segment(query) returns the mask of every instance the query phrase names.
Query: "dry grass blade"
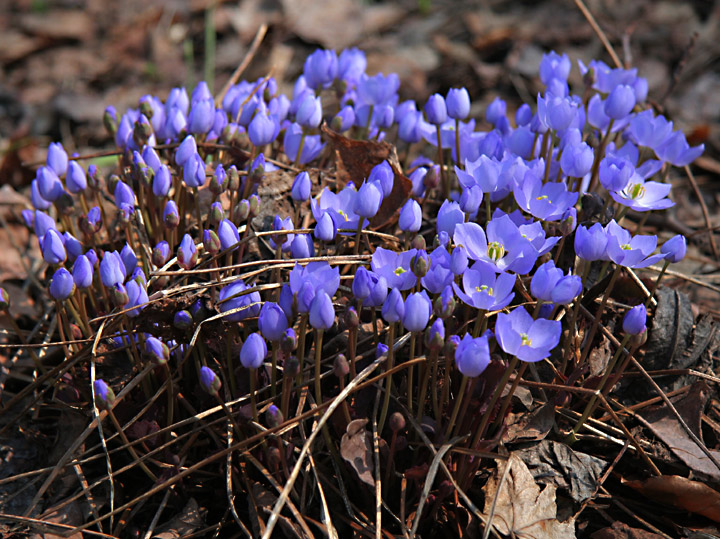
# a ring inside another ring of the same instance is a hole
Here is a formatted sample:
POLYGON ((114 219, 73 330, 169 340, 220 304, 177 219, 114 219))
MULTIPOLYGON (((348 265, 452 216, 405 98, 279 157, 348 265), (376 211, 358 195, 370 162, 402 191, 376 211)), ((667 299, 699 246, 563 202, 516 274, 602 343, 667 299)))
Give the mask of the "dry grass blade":
POLYGON ((253 59, 267 32, 268 28, 267 24, 262 24, 259 28, 248 51, 248 52, 243 60, 233 73, 230 78, 225 84, 215 100, 216 107, 220 106, 225 96, 232 85, 236 83, 241 75, 253 59))
POLYGON ((617 68, 622 68, 622 63, 617 55, 603 30, 602 30, 591 12, 582 0, 574 0, 574 2, 595 32, 613 61, 617 68))

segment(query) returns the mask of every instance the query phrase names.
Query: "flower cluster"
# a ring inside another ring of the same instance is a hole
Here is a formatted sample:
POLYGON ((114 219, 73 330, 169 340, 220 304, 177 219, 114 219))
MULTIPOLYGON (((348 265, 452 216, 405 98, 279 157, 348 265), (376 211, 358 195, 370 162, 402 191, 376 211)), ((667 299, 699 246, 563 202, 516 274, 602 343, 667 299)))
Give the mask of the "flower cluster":
MULTIPOLYGON (((175 87, 164 100, 152 95, 141 96, 137 107, 119 114, 109 106, 103 119, 118 148, 119 170, 102 171, 79 156, 68 156, 60 143, 52 143, 31 187, 33 208, 22 212, 51 271, 47 286, 68 330, 92 338, 106 313, 123 319, 117 336, 137 362, 147 358, 168 370, 194 357, 198 386, 219 399, 221 388, 236 398, 249 387, 273 401, 273 418, 290 418, 295 390, 314 375, 306 364, 314 354, 317 405, 365 366, 362 345, 387 362, 387 369, 405 362, 402 400, 420 415, 433 415, 442 432, 478 430, 472 414, 457 414, 466 384, 512 370, 517 362, 552 361, 558 370, 566 366, 558 346, 566 330, 565 347, 573 346, 578 303, 589 287, 589 265, 598 260, 601 274, 681 260, 686 242, 680 235, 658 246, 658 238, 633 228, 627 216, 671 207, 669 171, 692 162, 704 148, 689 147, 684 135, 646 105, 647 83, 632 69, 613 69, 601 62, 579 63, 585 86, 573 94, 567 80, 572 67, 568 56, 549 53, 538 68, 546 90, 509 117, 506 103, 497 98, 484 113, 489 130, 480 130, 469 116, 471 99, 463 87, 430 96, 426 103, 400 100, 397 74, 367 74, 364 52, 351 48, 340 53, 320 49, 309 56, 290 96, 280 93, 273 77, 236 83, 223 95, 213 96, 203 81, 190 91, 175 87), (387 141, 412 151, 408 163, 378 159, 344 185, 321 180, 315 168, 332 160, 327 129, 349 138, 387 141), (284 173, 295 178, 287 199, 293 210, 280 215, 261 189, 284 173), (142 317, 147 306, 172 295, 181 297, 165 328, 157 317, 142 317), (346 333, 347 355, 326 358, 322 333, 346 333), (601 196, 607 208, 600 220, 588 221, 580 202, 586 192, 601 196), (382 211, 393 216, 378 235, 374 218, 382 211), (405 333, 411 346, 395 349, 405 333), (259 271, 258 256, 269 261, 259 271), (205 301, 192 299, 199 288, 205 301)), ((625 316, 624 331, 635 334, 645 330, 644 306, 625 316)), ((95 386, 97 402, 112 407, 112 390, 104 382, 95 386)), ((393 382, 390 375, 380 425, 382 430, 393 382)), ((367 412, 347 407, 347 419, 367 412)))

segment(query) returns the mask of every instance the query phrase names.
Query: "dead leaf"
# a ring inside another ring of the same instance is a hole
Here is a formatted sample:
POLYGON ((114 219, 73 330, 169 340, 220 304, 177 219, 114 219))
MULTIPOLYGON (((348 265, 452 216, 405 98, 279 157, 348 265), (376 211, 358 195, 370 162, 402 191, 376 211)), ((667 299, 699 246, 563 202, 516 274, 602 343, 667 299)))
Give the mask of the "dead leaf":
MULTIPOLYGON (((44 516, 42 520, 48 522, 69 526, 77 526, 83 523, 83 513, 81 505, 77 499, 63 506, 58 510, 44 516)), ((82 539, 84 533, 78 532, 71 535, 63 535, 45 532, 40 536, 44 539, 60 539, 67 536, 70 539, 82 539)))
POLYGON ((21 27, 28 33, 34 35, 51 39, 64 40, 75 40, 80 41, 91 38, 93 34, 87 30, 95 26, 89 15, 83 10, 77 10, 57 10, 42 14, 26 14, 21 17, 20 22, 21 27))
POLYGON ((575 538, 575 523, 573 518, 563 523, 557 520, 556 488, 552 485, 548 485, 541 491, 523 461, 516 453, 512 453, 507 461, 502 461, 484 489, 485 495, 484 514, 488 516, 497 497, 492 523, 499 533, 528 539, 561 538, 575 538))
POLYGON ((650 499, 707 517, 716 522, 720 522, 720 493, 703 483, 679 476, 665 475, 657 477, 652 477, 642 481, 624 481, 625 484, 638 491, 650 499))
POLYGON ((549 440, 545 440, 533 447, 517 452, 532 474, 540 484, 551 484, 558 488, 565 490, 576 502, 580 503, 593 496, 599 478, 607 463, 599 458, 575 451, 565 444, 549 440))
MULTIPOLYGON (((720 481, 720 471, 715 465, 690 437, 675 416, 665 404, 640 413, 640 417, 658 438, 664 442, 674 454, 695 472, 720 481)), ((708 398, 709 388, 703 381, 695 383, 686 394, 673 402, 675 408, 693 433, 702 441, 702 435, 700 425, 702 413, 708 398)), ((720 451, 710 449, 710 452, 720 461, 720 451)))
POLYGON ((364 428, 368 421, 367 419, 357 419, 349 423, 341 441, 341 455, 355 470, 362 481, 371 486, 374 486, 372 452, 372 447, 370 439, 369 432, 364 428))
POLYGON ((590 376, 600 376, 604 373, 607 366, 612 355, 612 352, 609 339, 604 334, 602 337, 601 343, 590 352, 588 359, 590 370, 590 376))
POLYGON ((385 197, 377 214, 371 221, 371 228, 376 229, 382 228, 393 222, 400 209, 408 199, 412 188, 412 183, 403 173, 397 154, 395 146, 385 141, 375 141, 353 140, 334 132, 325 125, 320 128, 335 150, 338 182, 343 185, 352 181, 358 189, 369 175, 373 167, 387 160, 395 174, 393 189, 389 196, 385 197))
POLYGON ((614 522, 611 527, 604 528, 595 532, 591 535, 591 539, 661 539, 666 536, 653 533, 642 529, 632 528, 626 524, 621 522, 614 522))
POLYGON ((153 539, 176 539, 189 536, 204 525, 203 509, 201 509, 195 499, 191 498, 180 513, 170 520, 167 524, 163 525, 159 532, 152 536, 153 539))
POLYGON ((508 421, 508 427, 503 436, 503 443, 537 441, 544 440, 554 425, 555 423, 555 405, 551 402, 539 407, 532 411, 520 414, 511 414, 511 418, 508 421))

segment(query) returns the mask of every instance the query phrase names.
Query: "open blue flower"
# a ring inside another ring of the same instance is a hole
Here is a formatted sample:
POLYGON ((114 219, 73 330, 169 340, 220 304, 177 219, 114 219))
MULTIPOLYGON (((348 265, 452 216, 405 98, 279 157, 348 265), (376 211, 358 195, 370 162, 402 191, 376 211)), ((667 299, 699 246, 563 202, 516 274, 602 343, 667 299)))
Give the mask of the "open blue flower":
POLYGON ((502 349, 507 353, 512 355, 523 361, 536 362, 548 357, 553 349, 558 345, 561 334, 561 322, 542 319, 534 320, 524 307, 517 307, 510 314, 498 313, 495 329, 495 336, 502 349))
POLYGON ((538 299, 545 302, 550 302, 558 304, 565 304, 570 303, 573 299, 579 295, 582 290, 582 279, 578 276, 572 275, 569 270, 567 275, 564 275, 561 269, 555 267, 554 261, 550 260, 536 269, 531 281, 531 293, 538 299))
POLYGON ((625 229, 616 223, 615 220, 611 220, 605 228, 607 239, 607 254, 610 260, 621 266, 633 268, 643 268, 651 265, 664 258, 663 254, 652 255, 651 253, 655 250, 657 243, 657 236, 642 235, 638 234, 633 236, 625 229))
POLYGON ((565 182, 553 182, 543 183, 541 177, 528 170, 522 183, 514 189, 515 200, 521 208, 535 217, 544 221, 556 221, 561 219, 565 212, 577 202, 578 192, 569 192, 565 182))
POLYGON ((410 267, 411 261, 417 253, 417 249, 413 249, 399 253, 394 251, 378 247, 372 256, 371 267, 376 274, 385 278, 389 288, 396 288, 402 291, 412 288, 416 283, 417 279, 410 267))
POLYGON ((487 310, 497 310, 506 307, 514 297, 513 289, 517 276, 503 272, 497 274, 495 268, 489 264, 481 261, 475 263, 472 267, 467 269, 463 274, 462 281, 463 289, 453 282, 453 288, 460 299, 467 304, 478 309, 487 310))
POLYGON ((474 339, 468 332, 458 343, 454 353, 455 361, 459 371, 465 376, 473 378, 479 376, 486 369, 490 362, 490 355, 488 339, 486 335, 474 339))

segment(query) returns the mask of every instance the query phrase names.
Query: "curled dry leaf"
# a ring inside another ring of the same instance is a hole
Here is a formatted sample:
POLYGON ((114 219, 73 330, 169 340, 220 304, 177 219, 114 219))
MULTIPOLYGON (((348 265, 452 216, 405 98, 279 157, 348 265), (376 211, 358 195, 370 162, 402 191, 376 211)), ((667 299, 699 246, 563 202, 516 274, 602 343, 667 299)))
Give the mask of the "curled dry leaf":
POLYGON ((358 419, 350 422, 347 427, 346 432, 343 436, 341 442, 341 455, 355 470, 361 480, 369 485, 374 486, 372 451, 372 447, 368 431, 364 428, 368 421, 367 419, 358 419))
POLYGON ((702 515, 716 522, 720 522, 720 493, 703 483, 678 476, 667 475, 656 477, 652 477, 642 481, 624 481, 625 484, 638 491, 650 499, 691 512, 702 515))
POLYGON ((484 489, 485 499, 484 514, 488 517, 497 498, 491 523, 499 533, 525 539, 575 538, 575 525, 574 518, 564 522, 557 521, 556 487, 550 484, 541 491, 524 462, 516 453, 512 453, 507 461, 502 461, 484 489))

